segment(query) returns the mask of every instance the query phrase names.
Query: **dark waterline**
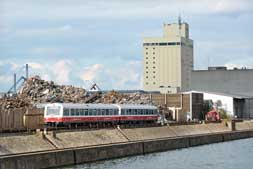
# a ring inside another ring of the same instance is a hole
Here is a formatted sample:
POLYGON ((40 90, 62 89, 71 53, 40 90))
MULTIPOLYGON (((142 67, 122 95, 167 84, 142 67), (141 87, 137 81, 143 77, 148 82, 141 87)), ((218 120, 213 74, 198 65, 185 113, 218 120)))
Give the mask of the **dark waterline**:
POLYGON ((129 157, 118 159, 103 161, 92 163, 66 167, 60 168, 61 169, 187 169, 249 169, 253 169, 253 138, 249 138, 251 139, 246 139, 227 142, 223 143, 213 144, 183 149, 171 151, 150 154, 138 156, 129 157))

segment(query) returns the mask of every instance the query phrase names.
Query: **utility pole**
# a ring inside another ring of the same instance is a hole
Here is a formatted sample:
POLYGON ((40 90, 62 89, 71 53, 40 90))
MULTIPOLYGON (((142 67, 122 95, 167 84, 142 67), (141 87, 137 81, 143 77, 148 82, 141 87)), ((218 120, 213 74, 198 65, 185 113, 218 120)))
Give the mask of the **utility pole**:
POLYGON ((28 64, 26 64, 26 78, 27 80, 29 76, 28 71, 28 64))
POLYGON ((16 73, 14 73, 14 94, 16 94, 16 73))

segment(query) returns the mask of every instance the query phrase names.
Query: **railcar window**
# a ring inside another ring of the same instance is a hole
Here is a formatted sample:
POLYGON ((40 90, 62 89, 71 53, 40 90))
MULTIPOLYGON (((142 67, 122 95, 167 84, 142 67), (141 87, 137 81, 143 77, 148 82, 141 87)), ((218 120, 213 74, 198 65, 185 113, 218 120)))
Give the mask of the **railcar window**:
POLYGON ((63 115, 65 116, 69 116, 69 109, 64 109, 63 115))
POLYGON ((142 109, 140 111, 142 116, 143 114, 144 116, 144 110, 142 109))
POLYGON ((137 109, 137 114, 140 115, 141 114, 141 110, 139 109, 137 109))
POLYGON ((110 114, 109 109, 105 109, 106 113, 106 114, 111 115, 113 115, 113 113, 111 113, 110 114))
POLYGON ((79 109, 81 110, 80 113, 81 116, 84 116, 84 109, 79 109))
POLYGON ((137 109, 134 109, 134 114, 137 115, 138 111, 137 113, 137 109))
POLYGON ((75 109, 71 109, 71 116, 75 116, 75 109))
POLYGON ((151 115, 152 114, 152 110, 148 110, 148 114, 151 115))
POLYGON ((143 111, 143 115, 146 115, 147 113, 146 109, 141 110, 143 111))
POLYGON ((92 114, 92 109, 88 109, 88 113, 90 117, 92 114))
POLYGON ((103 110, 102 112, 102 109, 99 109, 101 115, 103 116, 105 114, 103 110))
POLYGON ((113 109, 109 109, 109 113, 112 114, 114 114, 114 110, 113 109))
POLYGON ((147 116, 149 114, 149 110, 147 109, 145 111, 147 116))
POLYGON ((86 109, 84 110, 85 116, 88 116, 88 109, 86 109))
POLYGON ((102 110, 98 109, 97 110, 97 115, 100 116, 102 115, 102 110))
POLYGON ((81 109, 76 109, 76 116, 79 116, 81 112, 81 109))
POLYGON ((104 110, 103 111, 105 115, 109 115, 109 112, 108 112, 104 110))
POLYGON ((95 116, 96 116, 97 111, 96 110, 95 108, 93 111, 92 109, 92 115, 95 116))
POLYGON ((117 109, 115 109, 114 112, 115 115, 118 115, 119 114, 119 110, 117 109))
POLYGON ((135 113, 134 109, 131 109, 131 115, 135 115, 135 113))
POLYGON ((121 109, 121 115, 125 115, 125 110, 123 109, 121 109))

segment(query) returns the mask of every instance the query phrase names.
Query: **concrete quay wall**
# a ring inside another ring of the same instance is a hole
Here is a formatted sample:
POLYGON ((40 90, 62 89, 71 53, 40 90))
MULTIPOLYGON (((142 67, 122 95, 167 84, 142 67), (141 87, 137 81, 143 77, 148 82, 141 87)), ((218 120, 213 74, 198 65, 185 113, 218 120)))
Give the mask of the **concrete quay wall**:
POLYGON ((97 146, 77 148, 49 151, 35 153, 21 154, 17 155, 5 156, 0 157, 0 169, 14 169, 18 168, 23 169, 32 169, 47 168, 78 164, 83 163, 109 159, 123 157, 127 156, 147 154, 148 153, 164 151, 201 145, 206 144, 215 143, 232 140, 253 137, 253 130, 248 130, 246 131, 241 131, 210 134, 197 135, 193 136, 188 136, 169 138, 158 139, 138 141, 97 146))

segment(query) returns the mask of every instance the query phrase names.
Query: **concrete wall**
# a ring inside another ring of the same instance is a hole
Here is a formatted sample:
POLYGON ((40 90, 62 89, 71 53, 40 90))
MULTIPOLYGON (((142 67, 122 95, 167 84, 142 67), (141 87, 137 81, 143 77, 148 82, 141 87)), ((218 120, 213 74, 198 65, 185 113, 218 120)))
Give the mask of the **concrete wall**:
MULTIPOLYGON (((120 131, 124 133, 123 137, 127 137, 127 141, 123 143, 101 144, 102 145, 83 147, 75 147, 58 150, 57 149, 38 152, 25 153, 16 155, 8 155, 0 156, 0 169, 14 169, 18 168, 22 169, 39 168, 45 168, 76 164, 121 157, 156 152, 201 145, 245 138, 253 137, 253 123, 250 121, 240 123, 238 130, 240 129, 241 131, 228 131, 228 128, 221 125, 222 124, 214 125, 216 124, 200 125, 179 126, 167 127, 169 126, 152 128, 153 132, 149 132, 151 128, 141 129, 127 129, 120 131), (162 135, 151 136, 156 132, 159 132, 161 130, 162 135), (247 125, 248 126, 247 130, 244 130, 243 125, 247 125), (143 133, 141 134, 132 134, 135 133, 143 133), (140 141, 138 138, 144 139, 140 141)), ((75 140, 81 142, 83 140, 75 140)))

